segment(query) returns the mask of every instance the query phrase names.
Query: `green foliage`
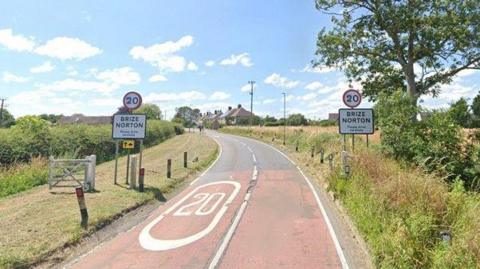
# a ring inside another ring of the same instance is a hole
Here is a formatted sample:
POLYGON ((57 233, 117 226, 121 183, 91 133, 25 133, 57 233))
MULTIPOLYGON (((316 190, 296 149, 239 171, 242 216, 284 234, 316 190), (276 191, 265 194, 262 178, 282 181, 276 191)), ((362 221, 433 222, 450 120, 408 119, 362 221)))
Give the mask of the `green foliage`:
POLYGON ((462 97, 456 102, 452 104, 448 112, 449 112, 450 117, 459 125, 463 127, 469 127, 471 124, 471 116, 469 112, 469 107, 465 98, 462 97))
POLYGON ((160 108, 155 104, 144 103, 140 108, 135 111, 136 114, 146 114, 148 120, 157 120, 162 118, 162 114, 160 108))
POLYGON ((441 84, 449 83, 458 72, 468 68, 478 68, 480 64, 480 40, 478 36, 480 21, 480 2, 476 0, 456 1, 424 1, 420 0, 406 1, 376 1, 316 0, 316 9, 334 14, 332 18, 333 28, 329 30, 323 27, 318 36, 316 53, 319 57, 315 62, 316 66, 341 67, 349 78, 361 82, 364 94, 374 100, 378 97, 380 92, 391 93, 400 88, 407 91, 414 103, 421 95, 430 94, 437 95, 441 84))
MULTIPOLYGON (((245 117, 237 117, 236 120, 235 124, 238 125, 250 125, 251 119, 250 115, 245 117)), ((255 125, 259 125, 261 122, 261 118, 258 116, 254 115, 252 119, 252 124, 255 125)))
MULTIPOLYGON (((51 126, 44 120, 34 117, 29 117, 20 118, 16 126, 7 130, 2 130, 0 137, 0 165, 7 166, 19 162, 28 162, 34 157, 38 156, 47 157, 51 155, 57 156, 70 155, 77 157, 83 157, 93 154, 97 155, 97 161, 101 162, 112 159, 115 149, 115 143, 111 138, 111 125, 99 125, 95 126, 87 125, 69 125, 51 126)), ((147 135, 144 141, 145 146, 149 146, 157 144, 184 131, 182 127, 168 122, 155 120, 150 120, 147 125, 147 135)))
POLYGON ((0 120, 0 128, 5 127, 7 128, 15 124, 15 119, 13 115, 7 110, 4 107, 0 120))
POLYGON ((198 109, 193 109, 187 106, 183 106, 176 109, 176 113, 173 119, 172 120, 173 122, 182 123, 183 126, 187 128, 193 127, 195 125, 195 121, 200 117, 200 110, 198 109))
POLYGON ((38 116, 40 117, 40 118, 44 120, 48 121, 53 124, 57 123, 58 121, 62 116, 63 115, 47 114, 42 114, 38 116))
POLYGON ((473 113, 474 116, 479 117, 480 117, 480 91, 474 98, 472 102, 471 109, 473 113))
POLYGON ((0 169, 0 198, 23 191, 27 190, 35 186, 44 184, 48 182, 48 176, 47 163, 39 159, 35 159, 29 164, 24 164, 14 167, 7 169, 0 169))
POLYGON ((307 125, 308 123, 308 122, 304 115, 298 113, 296 114, 292 114, 288 116, 287 120, 287 124, 292 126, 296 126, 307 125))

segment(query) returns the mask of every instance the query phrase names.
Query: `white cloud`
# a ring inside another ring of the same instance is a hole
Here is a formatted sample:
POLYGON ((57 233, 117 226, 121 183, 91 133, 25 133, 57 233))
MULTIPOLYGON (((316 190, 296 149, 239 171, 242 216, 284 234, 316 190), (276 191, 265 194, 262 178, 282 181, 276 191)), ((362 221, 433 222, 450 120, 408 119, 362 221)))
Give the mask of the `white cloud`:
POLYGON ((321 66, 311 67, 313 66, 307 65, 302 69, 298 71, 304 73, 304 72, 311 73, 327 73, 331 72, 338 71, 338 69, 333 67, 321 66))
POLYGON ((298 81, 292 81, 284 77, 282 77, 278 74, 276 73, 274 73, 272 74, 266 78, 265 78, 264 82, 265 84, 269 84, 279 88, 286 89, 290 89, 298 86, 301 83, 298 81))
POLYGON ((210 97, 209 99, 212 100, 219 101, 228 99, 231 95, 227 93, 220 91, 215 91, 210 97))
POLYGON ((38 85, 40 89, 45 91, 68 92, 72 91, 91 92, 96 92, 105 94, 110 93, 120 86, 117 84, 111 84, 104 81, 101 82, 97 81, 86 81, 71 79, 64 79, 66 80, 56 81, 50 84, 44 84, 38 85))
POLYGON ((160 102, 179 101, 185 101, 202 100, 206 98, 205 94, 202 93, 198 91, 186 91, 188 92, 172 93, 151 93, 145 97, 145 100, 149 102, 160 102))
POLYGON ((21 35, 14 35, 12 29, 1 29, 0 32, 0 45, 1 45, 10 50, 19 51, 19 52, 26 51, 31 51, 35 48, 35 43, 33 39, 32 38, 28 38, 21 35))
POLYGON ((289 94, 291 95, 287 95, 285 98, 285 101, 288 102, 292 101, 295 97, 296 96, 289 94))
POLYGON ((84 41, 77 38, 63 37, 57 37, 48 41, 43 45, 35 48, 34 52, 40 55, 43 55, 64 60, 82 60, 87 58, 92 57, 102 52, 100 49, 93 46, 84 41))
POLYGON ((198 66, 193 62, 189 62, 187 66, 187 69, 191 71, 196 71, 198 70, 198 66))
POLYGON ((47 61, 42 64, 38 66, 30 68, 30 72, 33 73, 41 73, 50 72, 54 70, 55 68, 56 67, 52 65, 51 62, 47 61))
POLYGON ((132 85, 137 84, 141 81, 140 76, 140 75, 131 68, 129 67, 123 67, 121 68, 117 68, 109 70, 106 70, 97 74, 96 73, 96 78, 100 80, 102 80, 108 83, 108 84, 117 85, 132 85))
POLYGON ((297 99, 303 101, 309 101, 315 99, 317 95, 316 93, 310 93, 300 96, 298 96, 297 99))
POLYGON ((205 62, 205 66, 210 67, 214 66, 215 64, 216 63, 212 60, 208 60, 210 61, 205 62))
POLYGON ((270 104, 276 102, 276 99, 266 99, 261 103, 266 104, 270 104))
POLYGON ((149 78, 149 81, 152 82, 161 82, 169 80, 164 76, 159 74, 155 75, 154 75, 149 78))
POLYGON ((15 75, 15 74, 8 72, 4 72, 3 75, 3 81, 7 83, 24 83, 28 81, 29 79, 25 77, 15 75))
POLYGON ((315 82, 310 83, 304 87, 306 88, 304 89, 311 90, 318 90, 324 87, 325 86, 321 83, 317 81, 313 81, 315 82))
POLYGON ((463 70, 458 73, 457 74, 458 77, 464 77, 469 76, 476 73, 479 74, 480 74, 480 71, 475 69, 465 69, 463 70))
POLYGON ((67 75, 70 76, 76 76, 80 73, 72 66, 68 66, 66 69, 67 71, 67 75))
POLYGON ((193 37, 189 35, 183 37, 176 41, 168 41, 164 43, 156 44, 149 47, 137 46, 133 47, 130 51, 130 55, 135 59, 140 59, 151 64, 156 67, 161 71, 168 72, 183 72, 186 68, 190 69, 197 65, 191 62, 189 64, 184 57, 175 54, 175 53, 193 44, 193 37), (190 65, 190 68, 187 66, 190 65))
POLYGON ((250 57, 248 53, 242 53, 237 55, 233 54, 228 58, 224 59, 220 62, 220 65, 235 65, 239 64, 246 67, 250 67, 254 65, 253 64, 250 57))
MULTIPOLYGON (((241 87, 241 92, 250 92, 251 90, 251 84, 247 84, 241 87)), ((255 83, 253 89, 256 90, 257 87, 255 83)))

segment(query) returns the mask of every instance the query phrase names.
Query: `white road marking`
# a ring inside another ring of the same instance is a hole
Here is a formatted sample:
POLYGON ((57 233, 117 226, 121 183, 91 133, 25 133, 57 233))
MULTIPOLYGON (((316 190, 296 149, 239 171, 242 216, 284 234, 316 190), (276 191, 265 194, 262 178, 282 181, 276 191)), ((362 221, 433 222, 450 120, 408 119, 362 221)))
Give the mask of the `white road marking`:
POLYGON ((222 146, 221 145, 217 140, 213 138, 213 139, 217 144, 219 148, 219 152, 220 151, 217 157, 213 163, 198 177, 189 184, 190 186, 194 184, 208 172, 217 162, 220 158, 223 152, 222 146))
POLYGON ((255 154, 252 154, 253 161, 256 163, 257 162, 255 154))
POLYGON ((283 156, 289 161, 294 164, 305 180, 313 193, 316 200, 318 206, 325 220, 326 224, 335 246, 337 254, 339 257, 343 269, 348 269, 349 266, 346 260, 345 255, 338 239, 332 225, 327 213, 313 185, 300 168, 285 154, 281 151, 271 145, 265 143, 260 141, 249 138, 245 138, 253 141, 267 146, 273 149, 279 153, 283 156))
POLYGON ((192 191, 167 210, 144 227, 139 236, 139 244, 145 249, 152 251, 162 251, 181 247, 192 243, 202 238, 211 232, 218 223, 238 193, 241 187, 240 183, 233 181, 218 181, 199 186, 192 191), (227 199, 207 227, 203 230, 193 235, 178 239, 170 240, 164 240, 151 237, 150 230, 162 220, 167 215, 178 207, 195 193, 198 189, 218 184, 229 184, 234 186, 235 188, 232 193, 227 199))
MULTIPOLYGON (((220 246, 212 260, 208 268, 213 269, 217 267, 228 245, 231 240, 236 229, 244 213, 250 199, 251 195, 251 190, 246 193, 244 200, 241 205, 237 214, 234 219, 225 236, 220 246)), ((257 168, 255 165, 252 176, 252 180, 257 180, 258 174, 257 168)))

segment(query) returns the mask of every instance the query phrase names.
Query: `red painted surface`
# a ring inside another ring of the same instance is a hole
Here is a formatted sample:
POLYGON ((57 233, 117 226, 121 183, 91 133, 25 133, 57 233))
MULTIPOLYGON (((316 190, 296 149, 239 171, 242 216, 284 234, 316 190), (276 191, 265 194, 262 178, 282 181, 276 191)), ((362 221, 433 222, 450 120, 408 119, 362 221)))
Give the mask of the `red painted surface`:
POLYGON ((220 264, 220 268, 341 268, 341 264, 336 252, 335 247, 312 192, 297 172, 285 171, 260 171, 258 183, 243 217, 229 246, 220 264))
MULTIPOLYGON (((188 245, 182 247, 164 251, 153 251, 145 250, 139 243, 139 235, 145 226, 167 210, 197 187, 197 184, 188 188, 164 205, 155 210, 149 218, 140 225, 129 231, 119 235, 111 241, 101 246, 72 266, 74 268, 202 268, 208 263, 218 244, 228 228, 235 213, 244 197, 248 183, 251 177, 251 170, 233 174, 233 179, 241 184, 241 188, 237 196, 213 231, 204 237, 188 245)), ((152 229, 152 236, 164 239, 172 239, 179 238, 203 229, 210 220, 212 216, 205 217, 193 216, 188 217, 184 216, 175 217, 171 215, 178 210, 175 210, 169 214, 152 229)), ((233 188, 227 185, 219 185, 206 188, 201 191, 223 191, 227 193, 233 188)), ((181 204, 184 205, 196 199, 189 199, 181 204)), ((231 181, 231 179, 226 178, 225 181, 231 181)))

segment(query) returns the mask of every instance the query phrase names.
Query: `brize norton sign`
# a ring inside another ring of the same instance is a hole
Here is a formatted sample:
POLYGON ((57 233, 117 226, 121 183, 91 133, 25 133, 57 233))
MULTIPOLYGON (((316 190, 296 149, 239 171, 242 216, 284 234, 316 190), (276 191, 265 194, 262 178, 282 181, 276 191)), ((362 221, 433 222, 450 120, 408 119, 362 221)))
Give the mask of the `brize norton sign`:
POLYGON ((374 116, 373 109, 339 109, 339 134, 374 134, 374 116))
POLYGON ((146 115, 136 114, 117 114, 113 116, 112 129, 112 139, 144 139, 146 131, 146 115))

